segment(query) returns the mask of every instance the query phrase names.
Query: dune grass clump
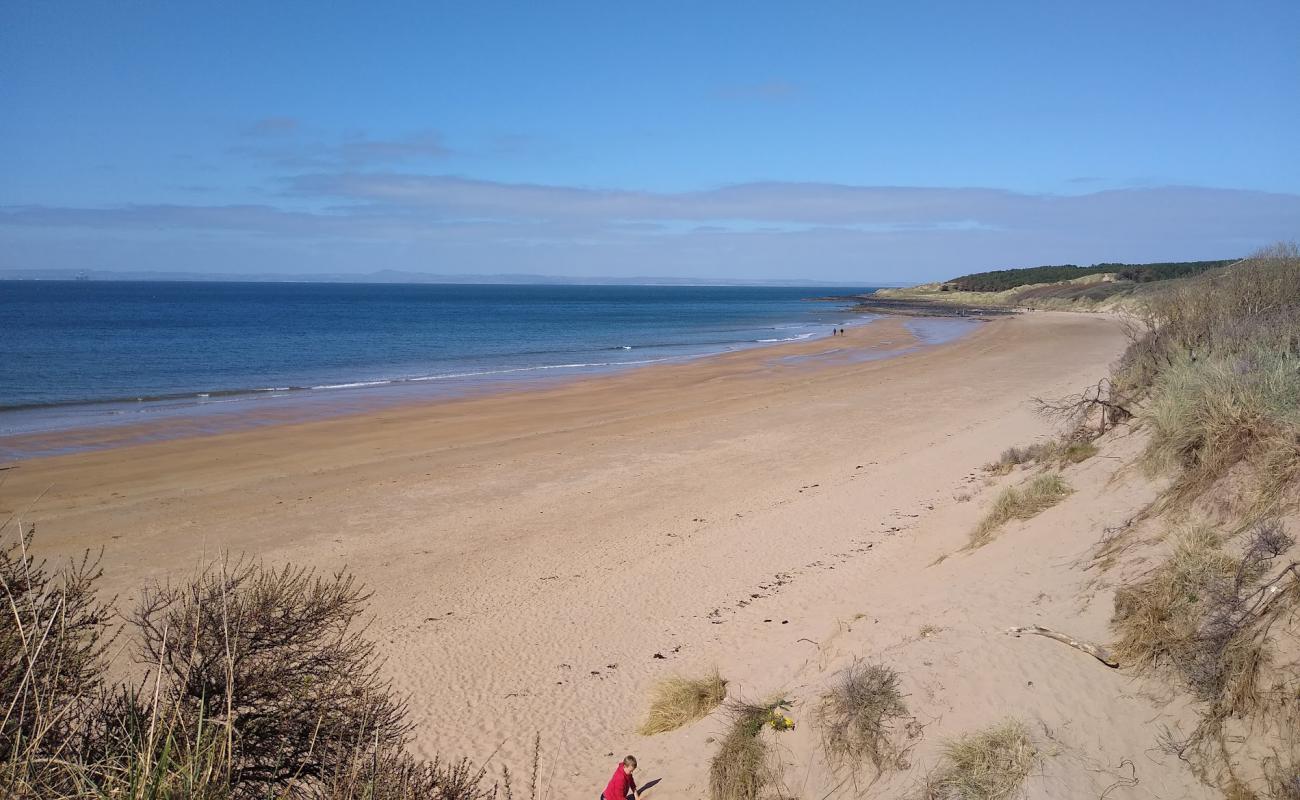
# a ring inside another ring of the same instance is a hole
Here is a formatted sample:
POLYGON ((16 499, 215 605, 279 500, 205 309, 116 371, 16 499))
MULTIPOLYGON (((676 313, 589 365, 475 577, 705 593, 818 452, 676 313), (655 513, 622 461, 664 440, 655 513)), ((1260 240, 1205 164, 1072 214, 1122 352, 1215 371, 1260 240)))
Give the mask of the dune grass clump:
POLYGON ((765 704, 758 704, 736 701, 729 706, 730 723, 710 764, 709 789, 710 800, 757 800, 779 783, 777 770, 769 758, 769 744, 763 737, 764 727, 769 726, 776 730, 787 730, 794 726, 781 710, 789 707, 789 702, 783 698, 777 698, 765 704))
POLYGON ((997 725, 947 742, 943 749, 943 764, 926 778, 922 797, 926 800, 1004 800, 1018 791, 1037 760, 1037 752, 1023 723, 1014 719, 1009 719, 997 725))
POLYGON ((1010 473, 1015 467, 1038 462, 1046 462, 1052 460, 1060 450, 1059 442, 1050 441, 1021 447, 1017 446, 1010 447, 1004 450, 996 461, 986 464, 984 470, 997 475, 1005 475, 1010 473))
MULTIPOLYGON (((1269 658, 1264 635, 1271 604, 1280 595, 1278 582, 1265 583, 1273 561, 1295 544, 1276 521, 1266 521, 1254 527, 1240 556, 1227 551, 1217 534, 1203 526, 1187 527, 1178 533, 1171 556, 1144 581, 1116 591, 1113 625, 1119 635, 1114 645, 1117 657, 1141 669, 1170 665, 1197 697, 1214 705, 1217 714, 1245 715, 1259 706, 1255 680, 1269 658)), ((1287 576, 1285 570, 1279 578, 1285 588, 1287 576)))
POLYGON ((1098 453, 1098 449, 1092 442, 1086 441, 1074 441, 1065 445, 1060 454, 1059 458, 1062 464, 1078 464, 1094 456, 1098 453))
POLYGON ((1020 487, 1007 487, 999 494, 990 510, 980 522, 971 535, 968 550, 979 547, 989 542, 997 529, 1012 519, 1028 519, 1057 504, 1073 491, 1059 473, 1041 473, 1020 487))
POLYGON ((824 693, 816 710, 816 721, 821 730, 823 747, 828 763, 835 769, 847 765, 855 768, 865 760, 870 762, 878 773, 896 767, 899 754, 894 738, 894 723, 908 716, 908 709, 898 685, 899 673, 888 667, 877 664, 854 663, 840 674, 829 690, 824 693))
POLYGON ((1247 463, 1258 484, 1257 508, 1267 507, 1300 478, 1300 252, 1293 243, 1271 247, 1233 266, 1173 285, 1146 298, 1141 311, 1141 325, 1130 332, 1131 343, 1116 369, 1112 381, 1125 395, 1149 400, 1140 418, 1152 431, 1144 460, 1150 468, 1173 473, 1172 498, 1192 498, 1238 464, 1247 463))
POLYGON ((639 733, 648 736, 670 731, 704 718, 725 700, 727 683, 716 670, 702 678, 689 678, 678 676, 670 676, 658 682, 653 689, 649 713, 646 720, 639 728, 639 733))
POLYGON ((1289 353, 1274 342, 1260 343, 1241 353, 1204 357, 1180 354, 1157 378, 1146 417, 1152 437, 1143 458, 1152 469, 1176 473, 1175 491, 1186 496, 1200 491, 1239 462, 1251 463, 1261 493, 1269 498, 1300 477, 1300 353, 1289 353))
MULTIPOLYGON (((1230 719, 1247 720, 1252 729, 1277 731, 1283 741, 1296 738, 1296 720, 1285 719, 1300 688, 1293 664, 1274 663, 1275 628, 1287 629, 1300 609, 1300 566, 1293 562, 1278 570, 1275 561, 1295 544, 1276 519, 1257 524, 1242 543, 1228 543, 1204 527, 1180 531, 1169 557, 1142 581, 1115 593, 1115 653, 1141 670, 1166 669, 1204 704, 1197 726, 1188 738, 1176 744, 1179 757, 1189 761, 1210 782, 1234 797, 1233 790, 1241 786, 1237 776, 1256 769, 1258 758, 1243 760, 1224 728, 1230 719)), ((1277 788, 1286 786, 1286 764, 1295 764, 1295 753, 1275 753, 1262 764, 1274 797, 1286 797, 1277 788)))
POLYGON ((1220 587, 1232 579, 1238 568, 1237 560, 1223 550, 1216 534, 1202 524, 1182 528, 1175 534, 1174 547, 1167 560, 1146 580, 1115 592, 1113 622, 1119 635, 1114 644, 1115 654, 1123 664, 1145 669, 1165 663, 1186 663, 1194 650, 1197 631, 1203 607, 1216 586, 1220 587))
POLYGON ((1021 447, 1010 447, 1003 451, 997 460, 984 465, 983 470, 998 476, 1010 474, 1016 467, 1036 464, 1046 468, 1080 463, 1096 454, 1098 449, 1086 438, 1081 439, 1069 436, 1021 447))

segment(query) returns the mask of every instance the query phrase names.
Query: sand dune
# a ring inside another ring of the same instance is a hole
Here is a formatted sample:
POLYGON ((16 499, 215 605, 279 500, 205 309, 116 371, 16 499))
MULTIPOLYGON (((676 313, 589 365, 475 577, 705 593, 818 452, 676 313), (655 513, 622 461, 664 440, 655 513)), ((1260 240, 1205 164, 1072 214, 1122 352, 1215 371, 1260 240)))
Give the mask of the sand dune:
POLYGON ((1005 627, 1039 623, 1104 640, 1107 608, 1086 604, 1087 576, 1074 564, 1106 526, 1151 498, 1149 485, 1111 491, 1105 504, 1094 503, 1118 462, 1097 458, 1075 469, 1076 494, 1031 523, 1015 523, 987 548, 932 563, 959 548, 993 489, 977 469, 1006 446, 1026 443, 1051 431, 1028 399, 1067 393, 1101 377, 1125 344, 1117 322, 1104 316, 1037 313, 990 322, 957 343, 918 348, 901 320, 879 320, 838 339, 782 346, 532 391, 23 463, 9 474, 1 501, 9 510, 49 489, 27 517, 40 523, 42 547, 55 554, 105 546, 106 589, 127 603, 141 582, 189 568, 205 554, 229 550, 334 569, 347 565, 375 590, 373 630, 388 656, 390 673, 413 702, 420 754, 468 755, 523 766, 535 730, 543 737, 543 776, 556 797, 596 793, 618 755, 637 753, 644 779, 662 778, 649 797, 704 796, 710 740, 722 727, 714 718, 647 740, 634 732, 655 678, 719 666, 734 695, 755 699, 780 690, 795 699, 796 731, 785 736, 786 781, 800 797, 861 794, 819 765, 806 709, 829 676, 858 657, 887 661, 899 670, 923 732, 907 769, 873 791, 901 794, 933 765, 941 738, 1015 714, 1032 722, 1037 740, 1056 751, 1030 781, 1031 797, 1096 797, 1113 782, 1112 798, 1205 796, 1186 770, 1143 758, 1159 718, 1178 719, 1178 709, 1157 709, 1142 686, 1057 642, 1004 635, 1005 627), (1129 787, 1127 758, 1142 781, 1129 787))

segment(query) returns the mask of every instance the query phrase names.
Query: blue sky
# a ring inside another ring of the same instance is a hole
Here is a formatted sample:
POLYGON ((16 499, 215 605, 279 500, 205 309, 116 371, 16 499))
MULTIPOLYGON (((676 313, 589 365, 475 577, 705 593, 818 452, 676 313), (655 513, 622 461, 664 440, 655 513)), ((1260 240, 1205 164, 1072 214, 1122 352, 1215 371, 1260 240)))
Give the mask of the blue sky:
POLYGON ((1220 258, 1300 235, 1300 161, 1293 144, 1300 126, 1300 2, 889 3, 370 3, 8 2, 0 9, 0 267, 300 273, 374 271, 814 278, 852 282, 927 280, 979 269, 1045 263, 1220 258))

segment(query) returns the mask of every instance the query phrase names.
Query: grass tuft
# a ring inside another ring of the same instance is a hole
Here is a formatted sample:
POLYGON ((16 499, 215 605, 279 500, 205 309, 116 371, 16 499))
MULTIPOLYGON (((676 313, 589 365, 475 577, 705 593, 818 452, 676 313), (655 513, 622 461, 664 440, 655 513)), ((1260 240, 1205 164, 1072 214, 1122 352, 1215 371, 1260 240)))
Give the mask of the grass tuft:
POLYGON ((1283 612, 1284 606, 1273 606, 1273 601, 1294 590, 1293 565, 1268 582, 1272 562, 1291 548, 1295 542, 1275 520, 1256 524, 1239 556, 1227 551, 1215 533, 1202 525, 1185 528, 1177 534, 1171 555, 1147 579, 1116 591, 1113 624, 1118 636, 1114 649, 1121 660, 1142 669, 1171 665, 1198 698, 1211 704, 1214 713, 1223 716, 1244 716, 1267 703, 1259 694, 1258 677, 1269 659, 1266 635, 1271 615, 1283 612))
POLYGON ((1240 463, 1248 464, 1259 485, 1254 504, 1262 512, 1300 480, 1300 252, 1293 243, 1271 247, 1233 266, 1170 286, 1147 297, 1141 312, 1141 325, 1130 332, 1131 343, 1112 377, 1123 394, 1150 400, 1140 417, 1152 432, 1144 458, 1149 467, 1174 474, 1170 497, 1175 500, 1194 497, 1240 463))
POLYGON ((764 726, 771 724, 781 710, 790 705, 782 696, 762 705, 738 701, 729 705, 730 723, 710 764, 709 789, 710 800, 757 800, 779 783, 777 768, 769 758, 769 744, 764 738, 764 726))
POLYGON ((1008 487, 998 496, 990 510, 980 522, 972 534, 967 549, 975 549, 990 541, 997 529, 1012 519, 1028 519, 1057 504, 1073 491, 1058 473, 1041 473, 1019 487, 1008 487))
POLYGON ((1187 526, 1176 533, 1173 550, 1166 562, 1145 581, 1118 590, 1115 595, 1114 623, 1119 635, 1114 644, 1115 655, 1123 662, 1144 670, 1165 663, 1185 663, 1194 654, 1198 624, 1203 606, 1212 587, 1221 586, 1232 578, 1238 567, 1237 560, 1222 550, 1217 536, 1207 526, 1187 526))
POLYGON ((1065 445, 1061 452, 1059 457, 1061 462, 1067 464, 1078 464, 1094 456, 1098 453, 1098 449, 1092 442, 1084 441, 1075 441, 1065 445))
POLYGON ((822 743, 829 764, 836 769, 846 765, 856 768, 864 760, 869 760, 878 773, 896 767, 900 753, 894 741, 894 722, 908 716, 908 709, 898 686, 898 672, 884 665, 855 663, 840 674, 829 690, 823 694, 816 710, 816 720, 822 732, 822 743))
POLYGON ((1037 759, 1037 753, 1024 724, 1013 718, 994 726, 947 742, 944 748, 944 762, 925 781, 923 797, 927 800, 1003 800, 1010 797, 1020 788, 1037 759))
POLYGON ((646 721, 639 727, 639 733, 648 736, 670 731, 704 718, 725 700, 727 683, 716 670, 709 675, 699 678, 687 678, 679 676, 670 676, 658 682, 653 689, 650 708, 646 721))

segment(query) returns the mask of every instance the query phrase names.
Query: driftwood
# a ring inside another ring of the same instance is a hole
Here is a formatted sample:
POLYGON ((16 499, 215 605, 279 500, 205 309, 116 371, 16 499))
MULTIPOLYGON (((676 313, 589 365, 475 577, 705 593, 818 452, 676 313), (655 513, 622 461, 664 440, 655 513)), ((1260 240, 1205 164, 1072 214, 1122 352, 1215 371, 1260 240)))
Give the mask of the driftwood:
POLYGON ((1089 642, 1078 640, 1068 635, 1040 626, 1034 625, 1023 627, 1012 627, 1007 630, 1008 634, 1018 637, 1023 634, 1037 634, 1061 642, 1088 654, 1110 667, 1118 668, 1119 664, 1106 648, 1089 642))

